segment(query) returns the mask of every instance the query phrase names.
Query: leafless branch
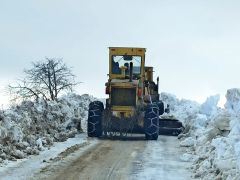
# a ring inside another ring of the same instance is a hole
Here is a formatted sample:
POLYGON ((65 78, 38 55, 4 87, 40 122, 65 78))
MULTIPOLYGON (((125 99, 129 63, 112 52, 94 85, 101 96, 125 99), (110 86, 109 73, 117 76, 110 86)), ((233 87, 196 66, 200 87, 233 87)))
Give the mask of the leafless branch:
POLYGON ((23 71, 26 75, 25 80, 19 80, 16 85, 9 85, 9 91, 13 94, 15 94, 15 97, 19 97, 25 99, 33 98, 37 100, 41 97, 46 100, 50 99, 53 100, 57 99, 58 95, 61 91, 69 90, 71 91, 73 87, 79 83, 74 82, 74 77, 75 77, 72 73, 70 68, 69 68, 63 63, 62 59, 48 58, 43 61, 35 62, 32 63, 33 68, 23 71))

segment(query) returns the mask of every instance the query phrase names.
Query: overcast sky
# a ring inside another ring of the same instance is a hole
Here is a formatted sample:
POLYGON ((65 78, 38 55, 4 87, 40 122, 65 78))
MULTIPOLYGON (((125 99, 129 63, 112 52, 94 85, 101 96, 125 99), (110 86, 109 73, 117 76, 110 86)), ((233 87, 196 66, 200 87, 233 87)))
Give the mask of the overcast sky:
MULTIPOLYGON (((1 92, 6 85, 23 75, 22 70, 30 67, 32 61, 37 61, 49 57, 63 58, 67 65, 71 66, 79 81, 85 82, 76 88, 78 94, 88 93, 98 97, 104 97, 105 84, 107 80, 108 66, 108 46, 114 46, 147 47, 146 64, 154 66, 155 70, 155 77, 160 76, 160 91, 172 93, 181 98, 192 99, 201 102, 205 100, 207 96, 219 93, 223 98, 227 89, 240 86, 240 22, 240 1, 236 0, 123 0, 119 1, 113 0, 56 0, 26 1, 11 0, 0 2, 0 86, 1 92)), ((1 104, 5 103, 7 95, 0 93, 1 104)))

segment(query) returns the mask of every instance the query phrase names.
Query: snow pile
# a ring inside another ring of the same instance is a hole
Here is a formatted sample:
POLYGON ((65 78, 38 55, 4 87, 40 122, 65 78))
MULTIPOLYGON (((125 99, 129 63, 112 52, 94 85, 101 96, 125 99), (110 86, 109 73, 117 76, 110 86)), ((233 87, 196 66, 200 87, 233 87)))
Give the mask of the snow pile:
POLYGON ((75 94, 69 94, 62 97, 57 101, 50 101, 46 102, 41 99, 38 103, 29 101, 25 101, 18 105, 14 106, 9 109, 4 111, 0 111, 0 163, 6 160, 12 160, 25 158, 26 156, 35 154, 39 154, 39 152, 51 146, 53 142, 64 141, 70 138, 75 136, 77 132, 82 130, 81 122, 85 121, 87 117, 87 113, 89 102, 95 99, 88 95, 84 95, 80 96, 75 94))
POLYGON ((178 119, 182 121, 185 126, 185 130, 184 133, 179 135, 180 145, 184 147, 188 147, 186 153, 180 158, 184 161, 188 161, 193 163, 192 170, 194 174, 194 178, 207 179, 240 179, 240 89, 231 89, 227 91, 226 97, 227 101, 224 110, 216 106, 219 100, 219 95, 208 97, 206 102, 200 105, 192 101, 183 100, 179 100, 174 96, 168 94, 163 96, 166 102, 170 104, 172 112, 170 113, 178 119))
MULTIPOLYGON (((161 98, 164 103, 170 105, 170 113, 169 115, 173 116, 177 119, 180 120, 187 129, 189 128, 188 125, 193 124, 199 113, 200 109, 200 104, 197 103, 197 102, 184 99, 181 100, 177 99, 177 97, 171 94, 165 93, 161 93, 161 98)), ((195 124, 193 125, 197 126, 199 125, 195 124)))

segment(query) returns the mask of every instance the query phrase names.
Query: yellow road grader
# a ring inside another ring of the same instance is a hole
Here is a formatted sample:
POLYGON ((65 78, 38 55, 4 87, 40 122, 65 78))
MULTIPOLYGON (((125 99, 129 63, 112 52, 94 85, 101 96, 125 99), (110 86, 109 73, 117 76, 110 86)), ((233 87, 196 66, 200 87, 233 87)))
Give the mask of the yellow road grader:
POLYGON ((131 133, 144 133, 147 140, 157 140, 159 134, 178 135, 182 129, 182 124, 177 120, 169 118, 161 118, 161 115, 168 112, 169 110, 159 98, 159 77, 156 83, 153 80, 153 67, 145 66, 145 56, 146 48, 109 47, 109 78, 107 83, 105 84, 106 88, 106 93, 109 97, 106 101, 105 107, 101 101, 94 101, 89 104, 88 121, 88 137, 113 136, 119 135, 124 136, 131 133))

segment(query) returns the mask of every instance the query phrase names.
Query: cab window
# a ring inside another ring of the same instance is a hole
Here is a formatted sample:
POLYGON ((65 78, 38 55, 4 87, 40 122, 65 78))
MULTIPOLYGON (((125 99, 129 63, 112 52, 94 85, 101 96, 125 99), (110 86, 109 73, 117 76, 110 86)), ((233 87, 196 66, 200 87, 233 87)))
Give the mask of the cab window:
POLYGON ((113 55, 112 58, 112 73, 115 74, 121 74, 121 67, 125 67, 126 71, 125 69, 126 76, 127 74, 129 77, 130 69, 130 64, 132 61, 133 65, 133 75, 140 75, 141 73, 141 60, 142 62, 141 56, 123 55, 113 55))

